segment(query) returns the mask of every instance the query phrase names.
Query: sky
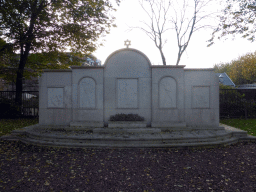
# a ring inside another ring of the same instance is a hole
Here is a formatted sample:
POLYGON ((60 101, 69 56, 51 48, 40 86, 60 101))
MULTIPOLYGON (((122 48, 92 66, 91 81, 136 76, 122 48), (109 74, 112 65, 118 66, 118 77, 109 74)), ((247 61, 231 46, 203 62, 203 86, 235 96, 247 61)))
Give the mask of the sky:
MULTIPOLYGON (((160 53, 151 39, 142 31, 138 29, 128 30, 132 27, 141 26, 140 21, 146 21, 145 13, 144 13, 137 0, 122 0, 121 4, 113 14, 116 18, 115 23, 117 24, 117 28, 111 28, 110 33, 104 38, 105 40, 102 46, 92 54, 101 60, 103 65, 109 55, 115 51, 126 47, 123 42, 128 39, 132 42, 130 47, 138 50, 144 53, 149 59, 152 65, 162 65, 160 53)), ((227 39, 216 40, 214 45, 207 47, 207 42, 211 37, 212 29, 201 29, 193 34, 188 46, 181 59, 179 65, 186 65, 186 68, 211 68, 216 64, 229 62, 236 59, 240 56, 244 55, 247 53, 251 53, 256 51, 256 42, 251 43, 251 42, 238 36, 232 41, 232 37, 227 39)), ((177 57, 178 49, 175 33, 171 31, 165 33, 168 41, 163 50, 168 65, 175 65, 177 57)), ((215 10, 219 10, 220 6, 218 4, 214 4, 205 9, 207 13, 209 7, 211 11, 215 10)), ((204 20, 205 23, 212 23, 212 20, 204 20)))

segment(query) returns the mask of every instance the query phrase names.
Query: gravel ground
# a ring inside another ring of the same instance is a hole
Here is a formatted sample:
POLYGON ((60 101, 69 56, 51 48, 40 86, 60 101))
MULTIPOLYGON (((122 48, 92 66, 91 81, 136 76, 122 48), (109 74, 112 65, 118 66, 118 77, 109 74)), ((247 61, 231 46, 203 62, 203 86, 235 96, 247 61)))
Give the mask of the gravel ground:
POLYGON ((169 191, 187 191, 239 191, 250 192, 256 191, 256 143, 241 143, 234 145, 225 147, 209 149, 91 149, 71 149, 35 146, 26 144, 16 141, 0 141, 0 191, 34 192, 39 191, 65 191, 69 192, 74 191, 97 191, 101 192, 106 191, 114 192, 125 191, 169 191))

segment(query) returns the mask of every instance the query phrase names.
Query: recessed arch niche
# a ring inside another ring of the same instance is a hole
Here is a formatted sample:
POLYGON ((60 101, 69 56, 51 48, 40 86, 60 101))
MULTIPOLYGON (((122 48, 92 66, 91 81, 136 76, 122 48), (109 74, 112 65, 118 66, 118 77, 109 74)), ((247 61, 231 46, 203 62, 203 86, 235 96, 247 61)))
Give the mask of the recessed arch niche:
POLYGON ((83 78, 82 78, 79 83, 79 108, 95 108, 96 106, 96 84, 93 78, 87 77, 83 78))
POLYGON ((176 96, 177 94, 177 84, 175 79, 171 77, 163 77, 159 82, 159 107, 162 108, 176 108, 177 106, 176 102, 177 100, 176 96))

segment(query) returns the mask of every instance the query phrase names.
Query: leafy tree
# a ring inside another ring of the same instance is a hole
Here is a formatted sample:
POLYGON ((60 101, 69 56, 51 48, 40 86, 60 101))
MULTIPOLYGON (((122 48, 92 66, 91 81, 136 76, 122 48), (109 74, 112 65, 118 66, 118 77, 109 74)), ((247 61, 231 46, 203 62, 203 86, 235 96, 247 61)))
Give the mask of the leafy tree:
POLYGON ((256 80, 256 52, 254 53, 250 53, 238 58, 237 60, 231 62, 231 69, 229 74, 230 78, 234 81, 234 83, 238 85, 241 84, 250 84, 255 82, 256 80))
POLYGON ((228 74, 230 70, 230 63, 221 63, 219 64, 215 64, 213 68, 214 68, 214 72, 217 73, 222 73, 226 72, 228 74))
POLYGON ((254 53, 249 53, 245 55, 240 57, 236 60, 230 61, 232 62, 226 63, 216 64, 214 67, 216 73, 221 73, 226 72, 228 75, 236 85, 243 84, 250 84, 256 82, 256 52, 254 53))
POLYGON ((254 53, 249 53, 239 58, 239 61, 242 63, 240 64, 242 67, 241 74, 242 76, 248 84, 256 82, 256 52, 254 53))
POLYGON ((14 54, 12 44, 5 43, 7 42, 5 41, 4 40, 0 38, 0 64, 1 70, 5 67, 9 66, 12 60, 14 54))
POLYGON ((226 85, 224 85, 220 83, 219 85, 219 89, 236 89, 232 86, 226 85))
POLYGON ((248 40, 253 41, 255 40, 256 24, 255 20, 256 18, 256 5, 255 1, 251 0, 226 0, 226 5, 222 12, 223 13, 220 17, 219 15, 220 21, 219 26, 215 29, 212 35, 212 37, 209 41, 209 45, 207 46, 212 46, 210 45, 214 44, 214 40, 217 36, 219 40, 220 38, 224 36, 229 35, 241 34, 243 38, 247 38, 248 40))
POLYGON ((229 75, 229 76, 233 81, 236 85, 243 84, 247 83, 246 82, 242 74, 242 71, 243 67, 242 62, 238 61, 240 60, 235 60, 233 61, 232 61, 231 65, 231 69, 229 75))
POLYGON ((16 70, 15 68, 17 67, 18 59, 15 55, 14 50, 13 52, 13 47, 11 43, 7 43, 2 39, 0 39, 0 78, 6 80, 4 81, 8 83, 13 82, 11 83, 15 82, 15 76, 16 70))
MULTIPOLYGON (((47 57, 51 62, 54 68, 65 67, 58 64, 58 61, 52 63, 54 56, 61 54, 61 52, 65 52, 68 48, 72 55, 91 54, 99 45, 96 40, 101 36, 107 33, 112 25, 114 18, 109 15, 110 11, 115 10, 110 0, 26 0, 0 0, 0 34, 3 39, 13 44, 13 50, 20 55, 17 69, 16 86, 16 101, 20 107, 21 106, 22 90, 22 79, 24 75, 25 66, 30 62, 30 66, 35 65, 42 55, 47 57), (29 58, 30 53, 34 53, 36 54, 29 58), (43 53, 40 56, 35 53, 43 53)), ((119 0, 115 1, 119 4, 119 0)), ((45 66, 47 61, 44 61, 45 66)))

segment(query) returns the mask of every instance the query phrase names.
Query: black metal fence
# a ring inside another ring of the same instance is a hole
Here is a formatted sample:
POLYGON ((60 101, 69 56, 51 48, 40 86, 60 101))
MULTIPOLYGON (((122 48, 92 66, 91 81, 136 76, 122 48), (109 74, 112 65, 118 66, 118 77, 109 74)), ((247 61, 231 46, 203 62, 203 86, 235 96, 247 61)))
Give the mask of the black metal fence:
MULTIPOLYGON (((21 116, 24 117, 38 117, 39 115, 39 91, 22 91, 22 103, 21 116)), ((10 110, 10 105, 12 108, 15 104, 16 91, 0 91, 0 94, 1 112, 4 112, 10 110)))
POLYGON ((221 89, 220 92, 219 103, 220 101, 220 118, 255 118, 256 116, 256 89, 221 89))

